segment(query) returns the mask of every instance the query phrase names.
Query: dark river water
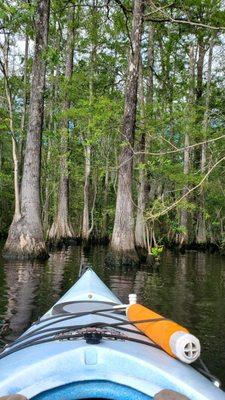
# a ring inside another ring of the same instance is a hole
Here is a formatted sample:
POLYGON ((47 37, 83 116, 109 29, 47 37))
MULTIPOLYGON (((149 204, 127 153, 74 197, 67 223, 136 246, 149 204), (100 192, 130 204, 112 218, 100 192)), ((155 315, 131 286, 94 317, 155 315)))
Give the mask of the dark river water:
POLYGON ((212 373, 218 377, 225 387, 225 257, 195 252, 188 252, 184 255, 176 255, 168 251, 163 254, 160 266, 156 269, 144 266, 138 269, 122 268, 109 268, 104 265, 104 261, 108 248, 99 246, 94 247, 84 254, 82 247, 76 246, 52 253, 46 262, 7 262, 0 259, 0 347, 16 338, 34 321, 48 310, 65 291, 70 288, 77 279, 81 263, 89 263, 101 278, 122 301, 127 302, 129 293, 137 293, 138 301, 151 308, 185 326, 200 339, 202 346, 202 357, 212 373))

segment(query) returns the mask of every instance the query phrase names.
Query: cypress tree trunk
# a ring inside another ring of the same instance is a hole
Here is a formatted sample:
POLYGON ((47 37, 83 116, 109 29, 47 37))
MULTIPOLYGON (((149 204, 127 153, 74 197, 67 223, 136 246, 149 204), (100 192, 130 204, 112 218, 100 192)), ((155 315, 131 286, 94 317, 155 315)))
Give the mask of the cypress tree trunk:
MULTIPOLYGON (((178 234, 176 239, 178 246, 183 246, 188 243, 188 211, 186 207, 183 207, 180 212, 180 227, 183 229, 178 234)), ((189 68, 190 72, 189 97, 189 104, 187 108, 191 110, 194 102, 194 82, 195 70, 194 49, 192 45, 189 54, 189 68)), ((185 132, 184 145, 185 149, 183 159, 183 172, 186 180, 189 173, 190 165, 190 149, 187 147, 190 145, 189 130, 190 128, 187 122, 187 127, 185 132)), ((186 195, 186 200, 188 200, 187 194, 189 189, 187 181, 182 191, 182 195, 186 195)))
MULTIPOLYGON (((57 129, 57 123, 54 119, 53 116, 55 104, 57 104, 58 90, 59 67, 57 65, 57 69, 53 68, 52 73, 54 79, 51 90, 49 110, 49 122, 48 127, 49 131, 54 133, 55 136, 57 129)), ((51 203, 51 176, 47 173, 45 177, 44 188, 45 188, 44 192, 45 192, 44 196, 42 214, 43 226, 45 238, 49 236, 49 228, 50 230, 49 221, 49 214, 51 203)), ((48 167, 51 163, 52 159, 52 142, 51 138, 48 138, 47 147, 47 158, 46 156, 47 169, 48 171, 48 167)), ((56 45, 57 47, 57 42, 56 45)))
POLYGON ((103 220, 102 231, 102 235, 101 239, 103 239, 103 241, 107 241, 108 239, 108 230, 107 232, 108 224, 108 212, 107 207, 108 209, 109 190, 109 174, 108 163, 108 159, 107 157, 106 166, 105 176, 104 183, 104 211, 103 220))
MULTIPOLYGON (((62 241, 75 236, 69 220, 69 181, 68 158, 68 121, 66 117, 62 124, 61 137, 61 150, 60 173, 59 193, 57 213, 54 221, 49 232, 49 239, 52 241, 62 241)), ((67 85, 70 81, 72 76, 73 71, 74 43, 74 6, 71 6, 69 10, 68 21, 67 46, 66 47, 66 63, 65 76, 67 85)), ((70 101, 68 98, 68 93, 66 93, 63 108, 67 111, 70 107, 70 101)))
MULTIPOLYGON (((89 207, 89 195, 90 185, 91 163, 91 147, 89 144, 85 144, 84 147, 84 176, 83 199, 84 203, 83 210, 82 233, 82 239, 87 242, 91 233, 92 229, 90 228, 89 207)), ((93 47, 92 45, 92 49, 90 61, 90 70, 89 93, 89 104, 91 107, 93 100, 93 61, 94 55, 93 57, 94 52, 93 47)), ((91 131, 90 133, 90 128, 91 116, 89 119, 88 133, 90 137, 91 131)))
POLYGON ((43 56, 47 46, 50 0, 39 0, 37 9, 36 24, 36 35, 34 57, 32 73, 32 80, 30 101, 29 124, 25 153, 22 181, 21 190, 21 215, 19 219, 13 219, 3 253, 5 257, 12 258, 46 258, 47 254, 43 236, 40 207, 40 170, 41 148, 41 140, 43 116, 45 77, 46 62, 43 56))
MULTIPOLYGON (((49 218, 50 200, 50 178, 48 174, 45 181, 45 200, 43 206, 42 214, 43 224, 44 235, 48 236, 47 235, 47 234, 49 226, 49 218)), ((51 157, 51 142, 49 139, 48 143, 47 158, 47 165, 49 164, 51 157)))
POLYGON ((24 88, 23 93, 23 106, 21 120, 20 126, 22 138, 21 139, 19 151, 20 163, 20 178, 22 175, 22 169, 24 156, 25 138, 25 127, 27 119, 28 98, 28 94, 29 96, 27 85, 29 81, 28 70, 28 66, 29 46, 29 39, 27 34, 25 40, 24 62, 24 73, 23 84, 24 88))
POLYGON ((143 11, 143 0, 135 0, 134 3, 131 40, 132 40, 132 47, 130 54, 127 79, 125 93, 125 102, 123 122, 122 133, 122 138, 125 142, 121 152, 117 194, 116 208, 113 233, 112 237, 111 246, 112 250, 119 258, 122 263, 138 263, 138 257, 135 249, 134 236, 133 206, 132 197, 132 190, 133 150, 136 116, 137 97, 138 77, 140 56, 141 38, 143 11))
POLYGON ((4 39, 3 52, 3 60, 0 60, 0 67, 4 78, 4 82, 5 92, 7 102, 9 117, 9 128, 12 140, 12 152, 14 172, 14 204, 15 202, 14 211, 14 220, 17 221, 21 217, 20 206, 20 196, 19 173, 19 163, 18 150, 18 146, 15 135, 14 128, 13 108, 11 88, 9 82, 9 36, 5 35, 4 39))
POLYGON ((83 192, 84 196, 83 219, 82 232, 82 239, 86 241, 88 241, 90 233, 89 212, 89 184, 91 168, 91 148, 88 144, 84 149, 85 159, 85 174, 84 172, 85 177, 84 188, 83 192))
MULTIPOLYGON (((198 48, 197 74, 196 100, 197 105, 202 106, 203 83, 203 73, 204 61, 206 52, 206 48, 204 44, 201 39, 199 39, 198 48)), ((199 210, 197 214, 196 229, 196 243, 202 245, 206 244, 206 232, 205 221, 203 213, 204 204, 203 204, 201 196, 199 197, 197 202, 199 210)), ((201 167, 201 155, 200 155, 198 150, 196 151, 197 157, 197 168, 201 167)), ((199 118, 198 116, 199 123, 202 119, 202 114, 200 110, 199 113, 199 118)))
MULTIPOLYGON (((90 228, 90 213, 89 209, 90 195, 90 186, 91 164, 91 148, 90 144, 84 143, 84 176, 83 199, 84 204, 83 207, 82 234, 82 239, 87 243, 93 228, 93 222, 92 225, 90 228)), ((98 29, 98 25, 96 19, 97 8, 95 0, 93 0, 91 8, 91 32, 90 36, 91 40, 91 47, 89 65, 89 102, 90 110, 93 103, 94 89, 94 73, 96 57, 97 46, 96 37, 98 29)), ((88 125, 88 137, 91 137, 91 116, 90 114, 88 125)))
MULTIPOLYGON (((82 233, 82 239, 87 242, 91 233, 92 229, 90 228, 89 207, 89 195, 90 185, 91 163, 91 146, 88 144, 84 144, 84 176, 83 199, 84 203, 83 210, 82 233)), ((89 101, 90 109, 93 101, 93 91, 94 63, 96 47, 92 42, 92 47, 90 59, 90 64, 89 87, 89 101)), ((88 136, 91 136, 90 126, 91 122, 91 117, 90 115, 88 126, 88 136)), ((95 6, 93 2, 93 15, 95 12, 95 6)))
MULTIPOLYGON (((143 249, 147 247, 145 227, 144 215, 146 200, 146 176, 145 172, 142 167, 139 172, 139 180, 137 189, 138 195, 137 213, 136 217, 135 232, 135 243, 138 248, 143 249)), ((142 130, 141 140, 140 147, 140 151, 141 153, 139 157, 139 161, 141 164, 145 164, 146 137, 145 130, 145 125, 144 121, 145 117, 145 104, 143 84, 142 68, 140 64, 139 83, 140 113, 141 119, 140 123, 142 130)))
MULTIPOLYGON (((205 191, 202 187, 199 198, 199 203, 200 209, 198 213, 196 239, 196 243, 201 244, 206 244, 207 240, 206 224, 204 211, 205 207, 205 191)), ((207 81, 206 93, 205 108, 203 123, 203 135, 205 141, 207 138, 208 124, 209 114, 210 89, 211 81, 212 64, 213 48, 213 41, 211 41, 210 45, 208 62, 207 81)), ((206 167, 206 145, 205 142, 202 146, 200 163, 201 173, 204 174, 206 167)))
MULTIPOLYGON (((142 133, 140 150, 142 153, 140 157, 140 162, 145 164, 145 152, 147 149, 146 129, 144 124, 146 107, 150 109, 150 116, 152 116, 153 98, 153 75, 154 53, 154 28, 150 24, 148 34, 148 69, 147 90, 146 103, 145 105, 144 97, 143 78, 141 72, 139 77, 140 99, 141 115, 143 132, 142 133)), ((141 169, 139 174, 138 197, 138 205, 136 218, 135 233, 135 240, 136 246, 142 249, 147 249, 146 230, 144 215, 147 199, 148 193, 147 186, 147 179, 145 171, 141 169)))

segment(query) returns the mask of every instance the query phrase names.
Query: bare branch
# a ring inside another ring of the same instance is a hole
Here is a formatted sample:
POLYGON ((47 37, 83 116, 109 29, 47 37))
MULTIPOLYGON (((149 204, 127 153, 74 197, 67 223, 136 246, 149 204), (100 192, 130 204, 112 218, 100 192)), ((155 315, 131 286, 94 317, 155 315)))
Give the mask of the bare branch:
POLYGON ((222 135, 216 138, 212 139, 211 139, 201 142, 196 143, 188 146, 187 147, 183 147, 172 150, 170 150, 158 153, 159 152, 143 152, 139 151, 133 152, 133 155, 137 155, 144 154, 156 156, 162 156, 179 152, 182 152, 188 149, 194 148, 202 145, 205 144, 211 143, 219 140, 225 138, 225 135, 222 135))
POLYGON ((225 30, 225 27, 222 26, 218 27, 203 23, 199 21, 192 21, 180 18, 174 18, 170 15, 164 11, 164 8, 158 7, 150 0, 148 1, 153 9, 154 10, 150 13, 145 15, 145 19, 146 21, 157 22, 167 22, 183 24, 200 27, 201 28, 205 28, 219 31, 220 30, 225 30), (161 18, 148 18, 148 16, 153 14, 155 13, 159 13, 163 16, 162 20, 161 18))
POLYGON ((160 217, 166 214, 170 211, 177 207, 178 204, 193 192, 200 187, 217 166, 223 161, 225 161, 225 157, 223 157, 215 163, 208 171, 197 185, 190 189, 183 195, 171 205, 160 212, 155 214, 150 214, 150 216, 146 218, 146 221, 151 220, 155 220, 160 217))

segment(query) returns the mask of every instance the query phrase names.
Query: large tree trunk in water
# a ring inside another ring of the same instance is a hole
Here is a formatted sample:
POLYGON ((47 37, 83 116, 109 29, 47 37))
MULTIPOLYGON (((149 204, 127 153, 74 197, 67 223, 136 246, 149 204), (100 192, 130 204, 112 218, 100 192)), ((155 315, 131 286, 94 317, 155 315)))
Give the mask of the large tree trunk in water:
POLYGON ((4 256, 10 258, 46 258, 47 254, 43 236, 40 207, 40 169, 41 147, 41 138, 43 118, 45 75, 46 62, 44 56, 47 46, 50 0, 41 0, 38 2, 36 24, 36 36, 32 76, 32 81, 30 101, 29 124, 26 146, 21 191, 21 217, 17 220, 14 219, 10 227, 9 234, 4 249, 4 256))
MULTIPOLYGON (((138 203, 136 219, 135 232, 135 240, 136 246, 142 249, 147 249, 146 230, 144 215, 146 205, 147 197, 147 179, 145 171, 141 168, 139 173, 138 196, 138 203)), ((154 52, 154 28, 150 24, 148 34, 148 74, 147 87, 146 106, 150 108, 150 114, 152 117, 153 95, 153 74, 154 52)), ((144 122, 145 118, 145 108, 144 95, 143 82, 142 71, 139 77, 140 98, 141 120, 142 129, 143 129, 142 133, 140 150, 141 152, 140 159, 140 163, 145 164, 145 153, 147 149, 146 131, 144 122)))
MULTIPOLYGON (((205 191, 203 186, 199 196, 199 205, 200 209, 198 213, 197 219, 196 238, 196 244, 206 244, 207 242, 206 222, 205 219, 205 191)), ((213 51, 213 41, 211 40, 209 52, 208 65, 207 78, 206 97, 205 106, 205 110, 203 122, 203 128, 204 140, 208 139, 207 138, 208 123, 209 113, 210 89, 211 81, 212 63, 213 51)), ((204 174, 206 167, 206 146, 205 142, 202 146, 201 157, 200 163, 201 173, 204 174)))
MULTIPOLYGON (((74 233, 69 221, 69 181, 68 158, 68 137, 69 133, 68 126, 68 121, 66 117, 62 125, 61 140, 61 148, 60 177, 59 190, 58 205, 57 214, 49 232, 49 239, 52 241, 61 241, 65 240, 74 236, 74 233)), ((66 45, 66 64, 65 77, 67 85, 70 81, 72 76, 73 71, 74 43, 74 6, 71 6, 69 11, 68 20, 67 47, 66 45)), ((69 93, 65 93, 64 110, 68 110, 70 107, 70 100, 67 98, 69 93)))
POLYGON ((133 150, 136 115, 138 78, 140 54, 143 11, 143 0, 135 0, 134 4, 132 28, 131 41, 132 39, 132 47, 130 54, 128 69, 128 73, 125 92, 125 102, 123 122, 122 137, 125 141, 120 158, 120 166, 118 180, 118 185, 116 207, 114 226, 111 244, 111 248, 120 259, 121 263, 137 263, 138 259, 137 254, 135 249, 134 236, 133 205, 132 196, 132 190, 133 150))

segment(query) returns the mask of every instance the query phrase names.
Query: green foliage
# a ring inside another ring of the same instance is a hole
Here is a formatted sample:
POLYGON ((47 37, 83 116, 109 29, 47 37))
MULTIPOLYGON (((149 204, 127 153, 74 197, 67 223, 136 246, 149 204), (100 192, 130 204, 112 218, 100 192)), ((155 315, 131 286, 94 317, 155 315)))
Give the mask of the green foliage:
POLYGON ((158 258, 161 253, 163 252, 164 248, 164 246, 160 245, 162 246, 156 246, 151 248, 151 255, 156 258, 158 258))
MULTIPOLYGON (((218 242, 224 239, 224 219, 225 212, 224 191, 225 183, 223 162, 212 172, 202 186, 185 197, 184 190, 190 190, 200 182, 209 168, 225 154, 225 139, 207 144, 205 172, 200 169, 202 146, 195 145, 206 139, 213 139, 224 134, 225 119, 224 58, 222 51, 223 42, 221 31, 188 24, 162 23, 154 22, 153 103, 148 98, 148 93, 150 70, 148 56, 149 45, 148 38, 149 22, 144 25, 141 54, 144 98, 144 111, 139 92, 134 149, 134 166, 133 184, 134 204, 138 203, 140 179, 146 179, 146 201, 144 215, 146 220, 154 224, 157 236, 166 238, 170 235, 195 234, 198 213, 202 213, 211 236, 218 242), (201 96, 197 100, 197 64, 200 44, 206 48, 203 71, 201 96), (212 79, 210 85, 210 98, 207 104, 207 85, 208 51, 212 38, 215 44, 212 79), (190 146, 188 171, 184 172, 184 153, 185 139, 188 134, 190 146), (194 49, 195 77, 190 77, 190 51, 194 49), (188 227, 181 226, 180 215, 184 209, 188 214, 188 227), (144 136, 146 155, 136 154, 140 149, 144 136), (206 113, 208 120, 207 130, 203 125, 206 113)), ((69 171, 70 213, 71 220, 77 234, 81 231, 83 203, 84 167, 84 148, 91 146, 90 202, 89 209, 93 205, 96 184, 97 188, 94 211, 94 235, 100 237, 107 224, 107 236, 112 233, 116 199, 117 183, 121 149, 126 147, 127 143, 121 137, 125 87, 130 40, 132 2, 128 0, 122 3, 127 10, 126 15, 117 3, 109 3, 108 9, 101 0, 95 8, 91 2, 84 5, 78 2, 75 7, 74 21, 68 23, 75 28, 74 50, 74 71, 71 79, 65 79, 65 70, 68 18, 72 3, 65 0, 52 0, 51 7, 48 50, 44 55, 47 62, 44 119, 44 126, 42 138, 42 173, 41 190, 42 206, 45 205, 47 191, 50 197, 49 226, 57 210, 58 192, 62 154, 61 138, 67 119, 69 144, 66 151, 69 171), (70 101, 70 109, 65 111, 65 100, 70 101), (92 96, 90 88, 92 83, 92 96)), ((8 82, 12 97, 14 133, 18 143, 21 175, 23 156, 22 147, 24 138, 21 132, 21 122, 24 105, 24 94, 25 88, 29 107, 29 94, 33 57, 34 24, 37 2, 21 2, 17 1, 0 1, 1 44, 7 37, 9 44, 9 71, 8 82), (30 44, 26 83, 24 79, 24 41, 27 34, 30 44)), ((3 75, 0 79, 0 153, 0 207, 2 214, 0 221, 0 230, 6 230, 11 222, 13 211, 13 165, 9 127, 10 122, 3 75)), ((205 0, 184 0, 165 5, 165 1, 159 0, 154 15, 155 20, 165 19, 165 13, 174 18, 215 26, 225 26, 225 12, 219 1, 205 0)), ((152 247, 152 253, 156 258, 162 250, 162 246, 152 247)), ((28 128, 28 111, 25 120, 25 133, 28 128)), ((146 13, 152 12, 146 4, 146 13)))

